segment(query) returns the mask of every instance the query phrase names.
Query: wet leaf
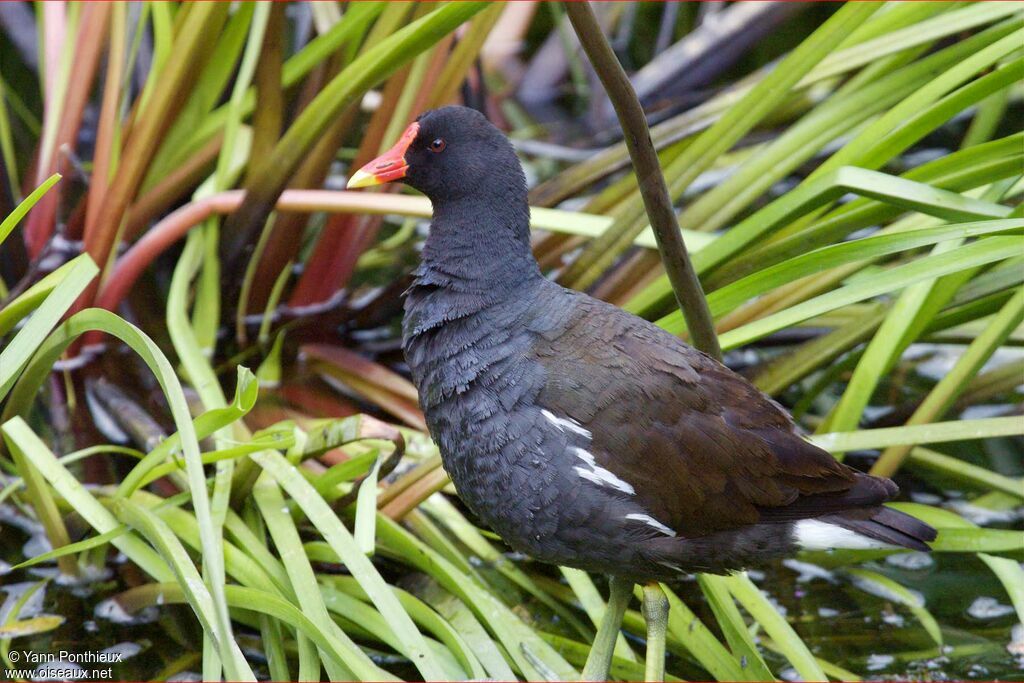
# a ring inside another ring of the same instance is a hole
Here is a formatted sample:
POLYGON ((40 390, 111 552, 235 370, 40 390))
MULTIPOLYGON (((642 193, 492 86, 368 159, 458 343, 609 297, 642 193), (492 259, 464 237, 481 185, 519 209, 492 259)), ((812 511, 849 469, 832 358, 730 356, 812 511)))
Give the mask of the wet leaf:
POLYGON ((61 616, 51 615, 45 615, 28 619, 12 621, 0 626, 0 639, 10 639, 41 634, 58 628, 64 624, 65 618, 61 616))

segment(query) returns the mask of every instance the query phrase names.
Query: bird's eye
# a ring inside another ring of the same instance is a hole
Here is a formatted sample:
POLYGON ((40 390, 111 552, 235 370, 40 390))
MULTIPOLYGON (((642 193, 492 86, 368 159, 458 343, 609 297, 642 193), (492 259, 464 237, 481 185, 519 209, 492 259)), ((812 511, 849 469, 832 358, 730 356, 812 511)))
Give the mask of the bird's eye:
POLYGON ((444 139, 440 138, 436 138, 430 143, 429 148, 432 152, 439 153, 443 151, 446 147, 446 143, 444 139))

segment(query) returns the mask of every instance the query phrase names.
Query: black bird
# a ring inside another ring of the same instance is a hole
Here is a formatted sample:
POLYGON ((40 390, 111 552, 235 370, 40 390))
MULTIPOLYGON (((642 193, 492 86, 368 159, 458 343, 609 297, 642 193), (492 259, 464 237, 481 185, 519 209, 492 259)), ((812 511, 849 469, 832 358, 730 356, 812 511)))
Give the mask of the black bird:
POLYGON ((804 549, 897 547, 926 550, 936 531, 914 518, 881 505, 899 492, 891 481, 857 472, 802 438, 784 409, 728 368, 651 323, 583 293, 564 288, 544 277, 531 251, 526 179, 509 140, 478 111, 452 106, 423 113, 391 150, 353 174, 349 188, 399 180, 429 196, 434 219, 404 305, 403 346, 426 420, 453 483, 467 506, 514 548, 537 559, 643 583, 675 579, 685 572, 727 573, 804 549))

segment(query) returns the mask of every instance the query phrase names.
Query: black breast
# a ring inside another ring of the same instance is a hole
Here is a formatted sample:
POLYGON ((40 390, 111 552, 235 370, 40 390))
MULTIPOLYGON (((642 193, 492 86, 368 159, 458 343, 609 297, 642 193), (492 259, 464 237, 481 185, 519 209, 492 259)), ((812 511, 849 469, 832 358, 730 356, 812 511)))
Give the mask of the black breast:
POLYGON ((621 519, 628 511, 609 516, 609 508, 617 502, 595 488, 579 486, 582 481, 573 468, 581 464, 573 449, 587 445, 582 433, 560 426, 537 400, 548 378, 545 368, 533 349, 559 333, 568 311, 559 288, 544 280, 532 281, 499 297, 469 296, 431 283, 436 276, 421 271, 407 295, 403 335, 405 352, 432 437, 438 445, 448 473, 466 505, 515 548, 544 561, 582 566, 581 548, 599 549, 601 565, 613 558, 620 561, 627 548, 608 546, 609 529, 601 529, 604 518, 621 519))

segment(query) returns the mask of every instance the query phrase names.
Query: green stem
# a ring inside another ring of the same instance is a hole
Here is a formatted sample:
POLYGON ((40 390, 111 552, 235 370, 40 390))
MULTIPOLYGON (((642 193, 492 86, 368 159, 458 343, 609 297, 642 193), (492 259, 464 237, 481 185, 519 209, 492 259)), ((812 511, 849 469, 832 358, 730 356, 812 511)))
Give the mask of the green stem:
POLYGON ((700 283, 686 249, 644 113, 633 87, 605 37, 589 2, 565 2, 565 9, 582 45, 604 86, 617 114, 634 167, 644 205, 654 233, 665 270, 696 346, 715 358, 721 359, 721 352, 708 306, 700 283))

